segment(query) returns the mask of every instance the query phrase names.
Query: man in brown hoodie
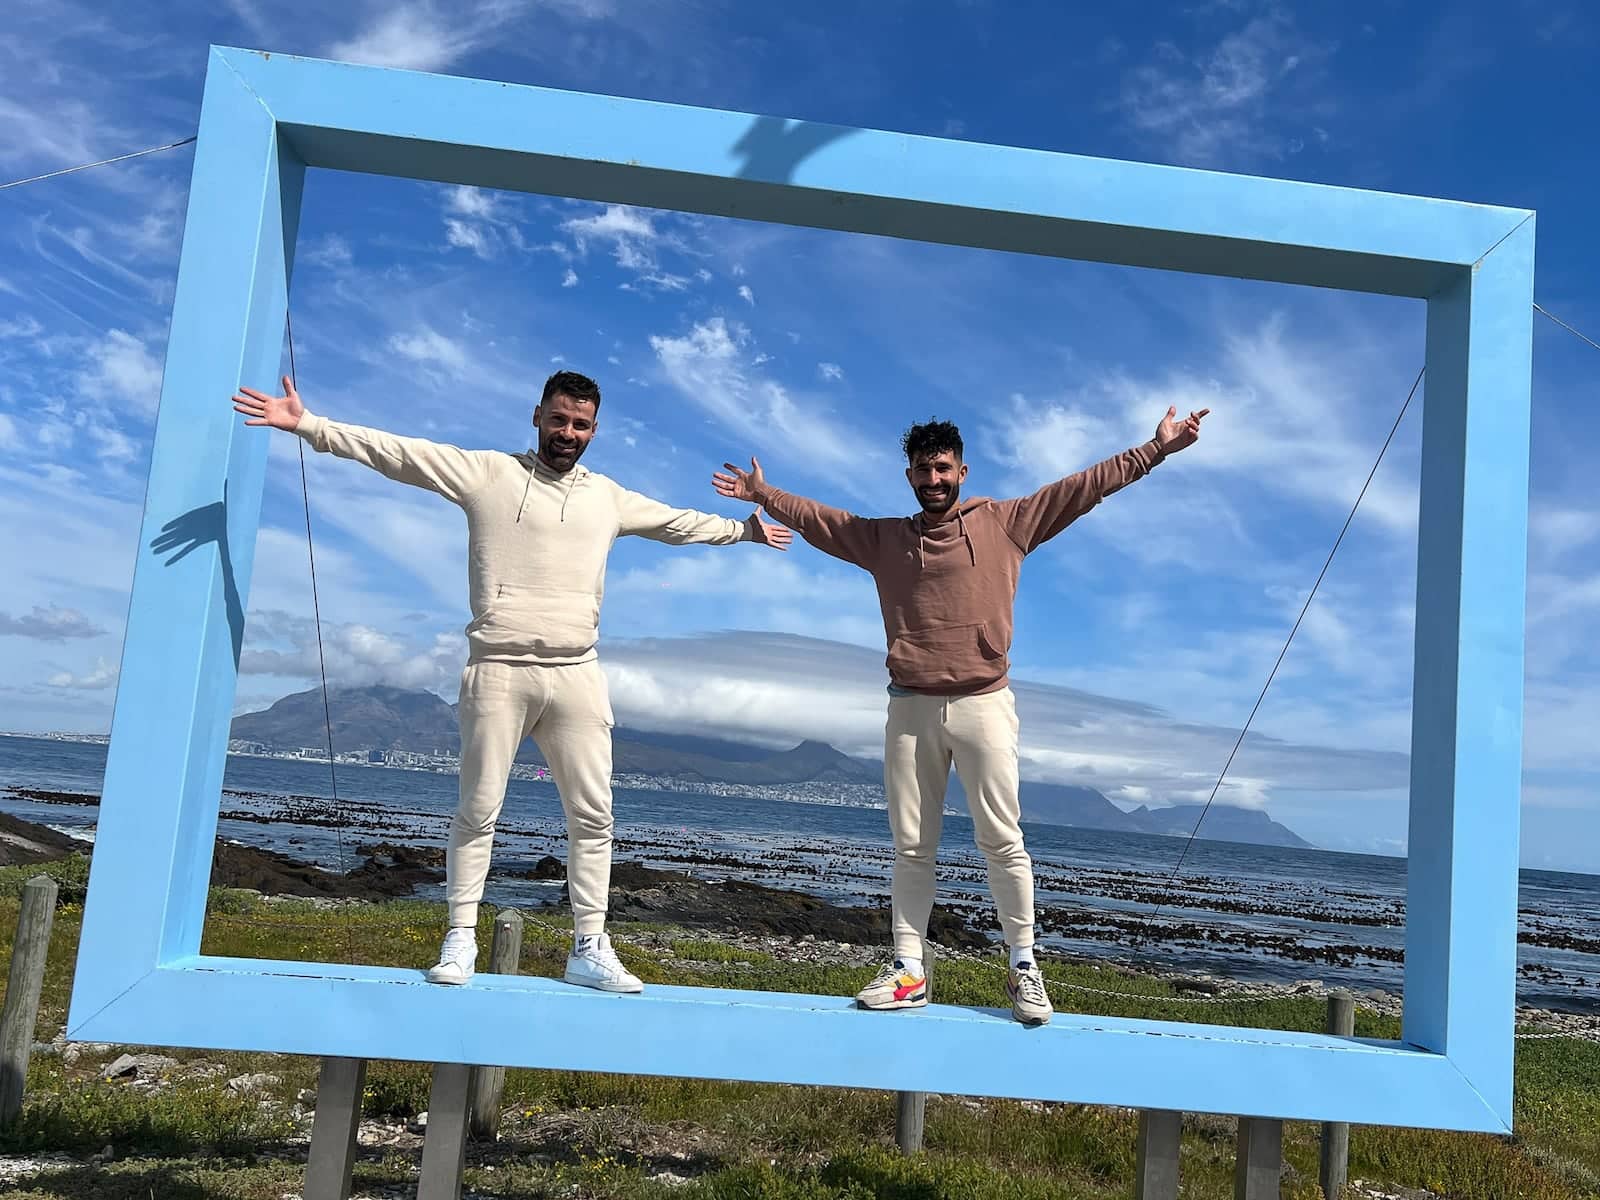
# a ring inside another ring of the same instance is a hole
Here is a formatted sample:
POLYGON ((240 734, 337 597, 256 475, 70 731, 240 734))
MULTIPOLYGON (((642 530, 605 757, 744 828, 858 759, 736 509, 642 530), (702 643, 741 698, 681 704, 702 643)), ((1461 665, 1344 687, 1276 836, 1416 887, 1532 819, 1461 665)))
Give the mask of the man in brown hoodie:
POLYGON ((947 421, 915 425, 905 434, 906 474, 922 510, 912 517, 865 518, 774 488, 753 457, 748 472, 729 464, 712 479, 721 496, 757 503, 818 549, 868 570, 875 579, 888 643, 889 700, 885 748, 885 794, 895 847, 892 905, 895 958, 856 997, 863 1008, 916 1008, 929 1003, 923 947, 935 891, 935 859, 951 762, 963 782, 1010 957, 1008 989, 1014 1016, 1025 1024, 1045 1024, 1053 1011, 1034 954, 1033 876, 1019 824, 1018 719, 1008 677, 1015 594, 1023 558, 1113 493, 1143 476, 1164 458, 1195 443, 1207 408, 1180 420, 1170 407, 1151 441, 1013 500, 960 499, 967 472, 959 430, 947 421))

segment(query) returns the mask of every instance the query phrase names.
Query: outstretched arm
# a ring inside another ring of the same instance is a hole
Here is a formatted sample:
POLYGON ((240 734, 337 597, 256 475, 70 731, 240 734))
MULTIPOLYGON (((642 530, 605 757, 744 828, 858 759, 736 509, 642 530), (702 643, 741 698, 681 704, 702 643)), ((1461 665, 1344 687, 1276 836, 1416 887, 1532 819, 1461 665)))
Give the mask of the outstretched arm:
POLYGON ((1183 450, 1198 440, 1200 423, 1210 409, 1193 412, 1184 420, 1176 420, 1176 409, 1170 407, 1151 440, 1086 469, 1056 481, 1027 496, 999 502, 998 506, 1012 540, 1027 554, 1056 535, 1111 494, 1141 478, 1168 455, 1183 450))
POLYGON ((270 427, 297 433, 320 452, 327 452, 364 464, 397 481, 431 490, 458 504, 487 481, 486 456, 447 444, 393 435, 380 430, 336 422, 311 414, 304 406, 290 377, 283 377, 284 395, 274 396, 243 386, 233 398, 234 410, 246 416, 245 425, 270 427))
POLYGON ((782 551, 786 550, 792 540, 792 531, 762 520, 759 510, 742 522, 690 509, 676 508, 627 489, 619 489, 619 534, 640 536, 672 545, 699 544, 729 545, 742 541, 750 541, 782 551))
POLYGON ((713 486, 721 496, 757 503, 819 550, 867 569, 877 554, 878 523, 775 488, 766 481, 759 462, 752 457, 750 472, 725 462, 726 472, 713 473, 713 486))

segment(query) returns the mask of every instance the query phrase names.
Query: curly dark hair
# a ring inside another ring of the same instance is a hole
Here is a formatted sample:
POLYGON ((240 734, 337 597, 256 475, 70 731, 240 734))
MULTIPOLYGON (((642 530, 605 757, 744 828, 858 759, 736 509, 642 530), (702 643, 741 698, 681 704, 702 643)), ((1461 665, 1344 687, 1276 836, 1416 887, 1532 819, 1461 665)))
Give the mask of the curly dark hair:
POLYGON ((578 402, 592 402, 597 410, 601 402, 601 394, 598 384, 592 379, 577 372, 562 370, 551 375, 545 383, 539 403, 544 404, 557 394, 563 394, 578 402))
POLYGON ((962 460, 964 447, 962 438, 957 426, 950 421, 931 420, 910 427, 902 437, 901 445, 909 463, 914 464, 919 458, 931 456, 947 451, 952 452, 958 462, 962 460))

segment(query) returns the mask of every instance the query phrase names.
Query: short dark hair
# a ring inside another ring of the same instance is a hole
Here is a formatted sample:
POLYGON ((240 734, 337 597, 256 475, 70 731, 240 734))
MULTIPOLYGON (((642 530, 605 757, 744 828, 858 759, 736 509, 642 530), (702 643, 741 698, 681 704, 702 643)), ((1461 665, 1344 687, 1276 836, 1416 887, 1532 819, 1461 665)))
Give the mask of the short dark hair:
POLYGON ((545 383, 540 401, 541 406, 557 394, 563 394, 578 402, 592 402, 597 410, 601 402, 601 394, 598 384, 592 379, 577 372, 562 370, 551 375, 545 383))
POLYGON ((909 463, 914 465, 919 458, 930 457, 948 451, 953 453, 958 462, 963 458, 963 442, 958 427, 950 421, 931 420, 910 427, 902 437, 901 445, 909 463))

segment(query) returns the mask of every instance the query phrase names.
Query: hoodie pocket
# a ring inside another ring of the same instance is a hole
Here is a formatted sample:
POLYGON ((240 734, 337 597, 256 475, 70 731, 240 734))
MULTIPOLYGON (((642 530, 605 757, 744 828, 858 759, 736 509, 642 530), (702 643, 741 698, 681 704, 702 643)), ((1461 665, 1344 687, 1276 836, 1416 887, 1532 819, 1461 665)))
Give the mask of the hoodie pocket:
POLYGON ((886 663, 892 680, 902 686, 923 689, 964 686, 992 681, 1003 672, 1004 652, 994 645, 985 622, 906 631, 891 643, 886 663))
POLYGON ((498 586, 485 611, 466 627, 467 636, 476 656, 532 656, 542 658, 573 658, 591 651, 598 638, 600 603, 596 591, 506 584, 498 586))

